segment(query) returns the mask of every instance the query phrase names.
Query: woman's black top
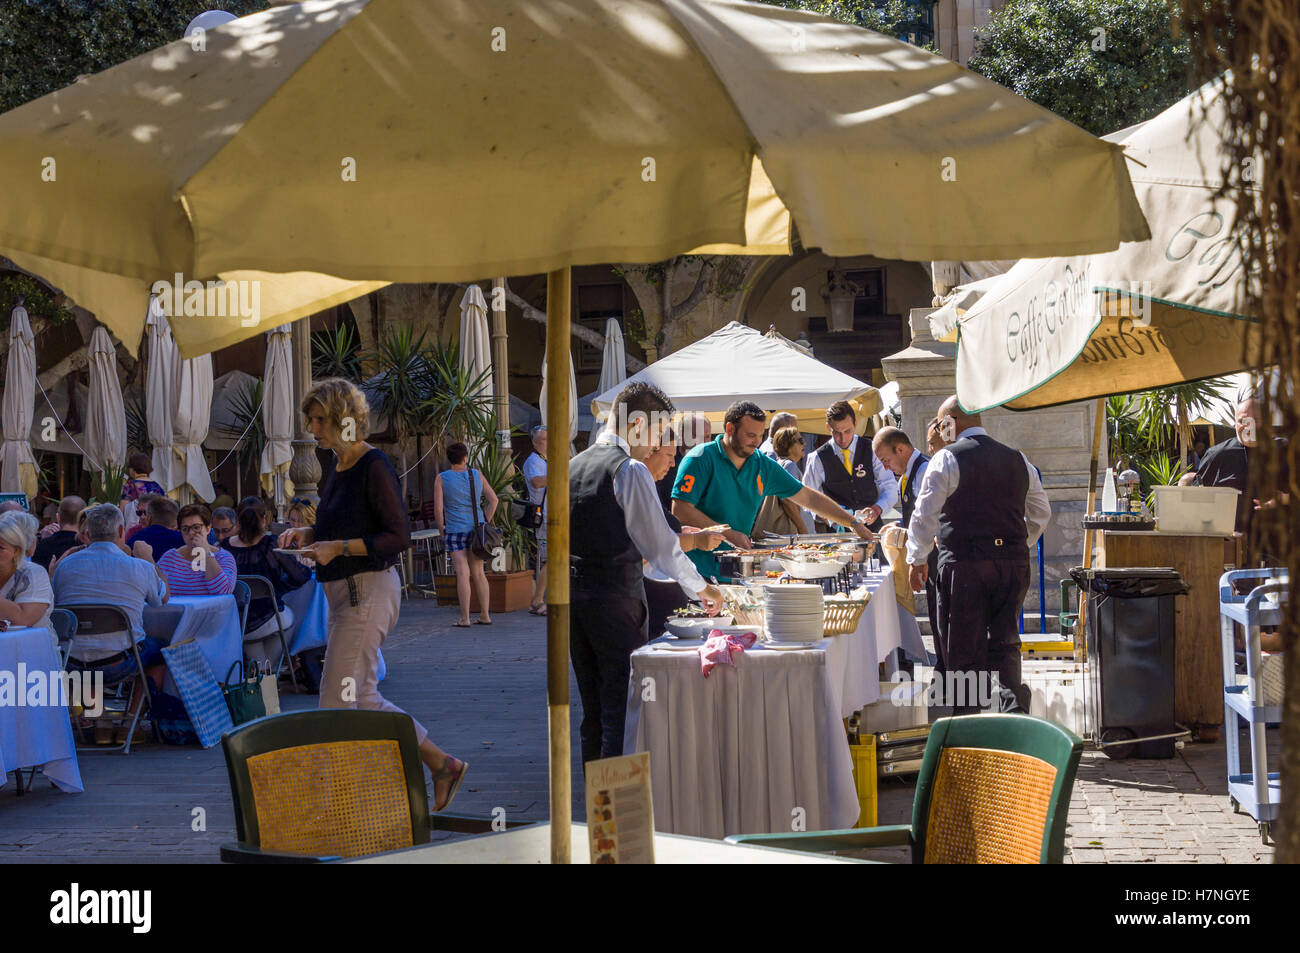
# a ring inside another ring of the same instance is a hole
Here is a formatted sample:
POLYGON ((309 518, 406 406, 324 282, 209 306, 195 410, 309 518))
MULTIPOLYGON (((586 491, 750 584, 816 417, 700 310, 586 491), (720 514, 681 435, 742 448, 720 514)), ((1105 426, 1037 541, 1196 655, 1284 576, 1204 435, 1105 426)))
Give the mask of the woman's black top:
POLYGON ((254 630, 272 616, 277 609, 284 610, 283 596, 287 592, 300 587, 311 578, 311 570, 290 556, 275 552, 276 542, 268 533, 252 546, 232 546, 230 538, 222 541, 222 547, 231 554, 236 564, 238 575, 259 575, 269 579, 275 590, 276 597, 274 606, 271 599, 264 597, 254 598, 249 604, 247 630, 254 630))
POLYGON ((347 470, 334 469, 325 479, 316 512, 315 541, 363 539, 368 555, 340 557, 316 568, 316 578, 321 581, 338 580, 363 572, 381 571, 397 564, 401 555, 410 545, 410 525, 396 473, 386 455, 373 447, 347 470))

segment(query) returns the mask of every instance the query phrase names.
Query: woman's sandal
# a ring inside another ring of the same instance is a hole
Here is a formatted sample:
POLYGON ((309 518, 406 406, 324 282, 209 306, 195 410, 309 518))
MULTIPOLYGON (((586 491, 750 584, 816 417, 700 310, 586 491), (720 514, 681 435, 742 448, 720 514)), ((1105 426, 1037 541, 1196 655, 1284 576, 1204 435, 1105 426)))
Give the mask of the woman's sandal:
POLYGON ((457 622, 452 624, 454 628, 455 627, 461 627, 466 628, 470 627, 472 623, 466 622, 457 622))
POLYGON ((442 769, 432 774, 435 787, 440 780, 451 779, 451 785, 446 798, 442 804, 433 808, 434 813, 444 811, 450 805, 463 781, 468 769, 467 763, 448 755, 442 769))

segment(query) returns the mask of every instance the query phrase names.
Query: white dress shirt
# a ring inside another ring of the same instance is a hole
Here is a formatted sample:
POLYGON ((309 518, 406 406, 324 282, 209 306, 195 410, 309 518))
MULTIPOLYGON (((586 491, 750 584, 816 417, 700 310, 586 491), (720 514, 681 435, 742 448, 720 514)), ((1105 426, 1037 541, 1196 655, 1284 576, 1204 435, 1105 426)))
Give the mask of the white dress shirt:
MULTIPOLYGON (((875 504, 882 514, 896 504, 900 497, 897 479, 873 453, 870 453, 878 496, 875 504)), ((822 493, 825 476, 819 453, 814 452, 806 456, 803 477, 803 485, 822 493)), ((855 456, 858 446, 858 442, 867 439, 855 434, 849 448, 850 459, 855 456)), ((843 450, 836 445, 835 450, 838 459, 843 460, 843 450)), ((806 521, 811 524, 814 514, 805 511, 806 521)))
MULTIPOLYGON (((941 511, 959 483, 960 473, 957 458, 949 449, 943 448, 930 459, 908 528, 907 559, 909 565, 918 566, 926 562, 929 552, 935 545, 941 511)), ((1025 501, 1025 517, 1028 547, 1033 548, 1051 518, 1051 507, 1037 471, 1022 452, 1029 478, 1025 501)), ((970 427, 959 433, 959 438, 987 435, 983 427, 970 427)))
MULTIPOLYGON (((623 512, 627 532, 643 559, 650 563, 658 578, 676 580, 688 597, 695 598, 708 584, 682 550, 677 536, 672 530, 665 517, 662 503, 649 470, 643 463, 630 459, 616 471, 613 481, 613 490, 617 501, 623 512)), ((596 443, 615 443, 626 452, 631 452, 625 440, 607 429, 599 437, 596 443)))

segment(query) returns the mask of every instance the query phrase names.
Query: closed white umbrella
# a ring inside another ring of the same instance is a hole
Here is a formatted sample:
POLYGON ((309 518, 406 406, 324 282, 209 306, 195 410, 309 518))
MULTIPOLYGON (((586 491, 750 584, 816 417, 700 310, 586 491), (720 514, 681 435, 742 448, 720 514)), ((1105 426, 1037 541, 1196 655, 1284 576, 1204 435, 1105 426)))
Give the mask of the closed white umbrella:
POLYGON ((180 361, 179 353, 167 320, 157 296, 150 296, 146 323, 148 346, 145 387, 146 403, 146 426, 152 450, 152 479, 162 487, 170 486, 171 452, 174 406, 180 361))
POLYGON ((170 478, 167 487, 169 491, 185 487, 204 502, 212 502, 215 494, 202 447, 208 433, 213 387, 211 356, 207 354, 181 362, 177 386, 177 395, 173 420, 173 440, 170 478))
POLYGON ((34 409, 36 368, 34 338, 26 310, 20 304, 11 313, 9 334, 10 348, 8 353, 3 401, 3 446, 0 450, 0 492, 23 492, 32 498, 37 492, 36 464, 29 441, 34 409))
POLYGON ((126 454, 126 428, 125 411, 117 369, 115 349, 107 330, 99 325, 93 332, 88 350, 89 384, 89 396, 86 414, 83 447, 88 465, 102 472, 107 466, 123 466, 126 454))
MULTIPOLYGON (((573 367, 572 357, 570 354, 569 365, 570 397, 569 408, 569 429, 568 442, 572 445, 578 432, 578 402, 576 388, 576 378, 573 367)), ((542 368, 542 388, 539 403, 543 421, 547 419, 547 378, 548 372, 547 363, 544 358, 542 368)))
POLYGON ((466 290, 460 303, 459 354, 461 364, 474 379, 483 374, 481 385, 474 391, 481 396, 491 397, 493 390, 491 374, 491 358, 490 341, 487 322, 487 305, 481 289, 476 285, 470 285, 466 290))
MULTIPOLYGON (((609 318, 605 330, 605 342, 602 358, 602 369, 596 394, 603 394, 622 384, 626 379, 626 360, 624 339, 617 319, 609 318)), ((595 441, 604 424, 598 417, 591 430, 591 443, 595 441)), ((583 407, 589 406, 589 402, 584 402, 583 407)))
POLYGON ((260 472, 264 489, 273 492, 278 517, 283 519, 283 510, 292 488, 288 481, 288 469, 293 455, 291 442, 293 437, 294 415, 292 382, 291 326, 285 323, 267 334, 267 350, 263 381, 263 406, 262 411, 266 440, 261 460, 260 472))

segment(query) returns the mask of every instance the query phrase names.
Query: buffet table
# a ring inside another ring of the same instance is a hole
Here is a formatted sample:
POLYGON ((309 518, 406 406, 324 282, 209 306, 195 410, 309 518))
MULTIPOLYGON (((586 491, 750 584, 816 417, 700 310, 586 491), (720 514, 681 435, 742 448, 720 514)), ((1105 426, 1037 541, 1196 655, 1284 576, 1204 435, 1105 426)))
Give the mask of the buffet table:
POLYGON ((657 640, 632 653, 624 752, 650 752, 655 827, 660 832, 719 838, 730 834, 786 832, 800 812, 806 830, 847 828, 856 822, 859 810, 843 718, 880 697, 878 664, 895 648, 921 644, 915 619, 896 605, 892 577, 883 574, 871 578, 872 598, 855 632, 811 643, 805 648, 769 648, 760 643, 735 657, 735 666, 719 665, 704 679, 697 652, 665 647, 672 640, 657 640))
POLYGON ((0 673, 13 678, 15 691, 24 691, 24 704, 11 703, 0 705, 0 787, 6 783, 8 774, 16 770, 41 766, 45 775, 61 790, 72 793, 83 792, 69 713, 57 681, 63 668, 49 629, 40 628, 14 628, 0 633, 0 673), (44 679, 46 690, 43 700, 32 695, 32 676, 44 679), (53 697, 50 689, 59 690, 59 697, 53 697), (18 684, 21 671, 25 685, 18 684))

